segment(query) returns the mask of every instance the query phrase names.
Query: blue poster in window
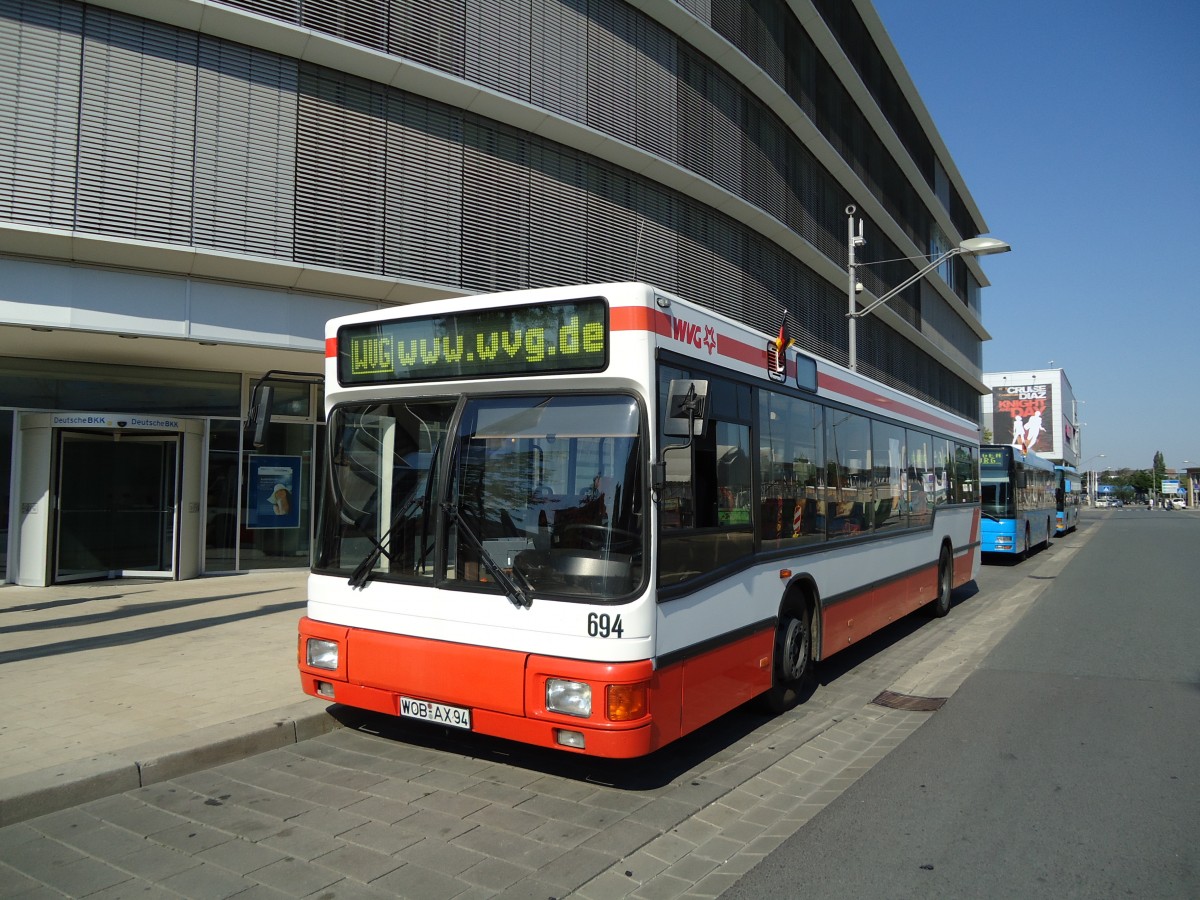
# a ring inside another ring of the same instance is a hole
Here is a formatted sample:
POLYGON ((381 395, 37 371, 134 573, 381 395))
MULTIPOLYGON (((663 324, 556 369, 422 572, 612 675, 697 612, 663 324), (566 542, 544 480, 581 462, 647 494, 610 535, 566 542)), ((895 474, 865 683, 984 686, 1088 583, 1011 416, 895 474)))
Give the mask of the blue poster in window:
POLYGON ((246 527, 253 529, 287 529, 300 527, 301 456, 250 455, 249 460, 248 491, 246 527))

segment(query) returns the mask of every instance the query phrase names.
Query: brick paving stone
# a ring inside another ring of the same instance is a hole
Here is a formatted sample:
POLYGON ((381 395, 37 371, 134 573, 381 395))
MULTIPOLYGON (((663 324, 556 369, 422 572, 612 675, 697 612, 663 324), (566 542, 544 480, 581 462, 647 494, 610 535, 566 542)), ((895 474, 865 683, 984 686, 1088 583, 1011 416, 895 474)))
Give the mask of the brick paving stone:
POLYGON ((485 801, 489 804, 497 804, 510 807, 515 806, 535 796, 533 792, 511 785, 500 782, 488 781, 481 781, 475 784, 465 787, 461 792, 462 796, 474 797, 485 801))
POLYGON ((210 864, 203 863, 161 880, 161 886, 193 900, 223 900, 245 891, 254 886, 255 882, 210 864))
POLYGON ((673 833, 667 833, 657 837, 642 848, 644 852, 668 864, 675 862, 695 849, 696 845, 673 833))
POLYGON ((622 871, 613 868, 602 873, 577 889, 576 895, 584 900, 621 900, 629 895, 640 886, 640 882, 636 881, 632 878, 624 875, 622 871))
POLYGON ((262 845, 278 850, 287 855, 308 860, 325 854, 346 845, 341 839, 313 829, 287 822, 284 828, 278 832, 261 840, 262 845))
POLYGON ((558 889, 560 894, 568 893, 586 883, 612 865, 612 857, 590 850, 573 850, 541 866, 533 876, 540 881, 549 883, 558 889))
POLYGON ((303 897, 326 888, 342 879, 342 875, 328 868, 312 863, 291 858, 285 858, 257 870, 251 876, 255 881, 284 892, 294 897, 303 897))
POLYGON ((194 822, 186 822, 179 825, 156 832, 150 836, 155 842, 190 854, 194 854, 230 840, 231 835, 194 822))
POLYGON ((362 883, 369 883, 404 865, 405 861, 396 857, 360 846, 349 844, 345 844, 327 853, 311 859, 313 863, 325 867, 362 883))
POLYGON ((673 900, 678 897, 685 891, 692 886, 692 883, 683 879, 663 873, 637 888, 631 895, 640 900, 673 900))
POLYGON ((452 772, 434 770, 411 779, 413 786, 423 787, 428 790, 440 790, 458 793, 479 782, 478 778, 468 775, 452 772))
POLYGON ((200 865, 200 860, 191 855, 144 840, 142 849, 121 856, 114 861, 118 867, 150 882, 157 882, 186 870, 200 865))
POLYGON ((366 796, 381 797, 405 803, 412 803, 432 793, 436 790, 427 786, 421 786, 413 784, 401 777, 397 776, 388 778, 371 787, 366 796))
POLYGON ((375 822, 370 822, 337 835, 339 840, 365 847, 387 854, 398 854, 406 848, 415 844, 423 839, 421 835, 406 832, 394 827, 375 822))
POLYGON ((542 826, 549 820, 544 816, 506 806, 488 805, 466 817, 464 821, 498 828, 518 834, 527 834, 542 826))
POLYGON ((389 892, 394 896, 414 900, 449 900, 464 891, 469 885, 465 882, 451 876, 413 864, 408 864, 376 880, 371 886, 389 892))
POLYGON ((94 857, 103 858, 112 858, 140 851, 148 845, 147 840, 141 836, 133 834, 122 828, 102 822, 96 821, 94 826, 59 837, 63 842, 94 857))
POLYGON ((702 859, 689 853, 675 862, 664 870, 664 874, 682 879, 693 885, 718 868, 717 862, 710 860, 702 859))
POLYGON ((659 798, 631 812, 628 817, 629 821, 638 822, 657 829, 661 832, 671 829, 697 812, 697 808, 690 803, 664 798, 659 798))
POLYGON ((366 796, 362 800, 342 808, 343 812, 392 825, 414 814, 419 810, 408 803, 377 796, 366 796))
POLYGON ((458 818, 465 818, 485 807, 487 803, 477 798, 465 795, 438 790, 427 794, 413 801, 412 805, 425 809, 446 814, 458 818))
POLYGON ((711 873, 696 883, 681 896, 687 898, 716 898, 731 888, 741 876, 717 870, 711 873))
POLYGON ((510 887, 529 875, 529 870, 511 863, 501 860, 485 858, 469 868, 459 873, 457 877, 466 882, 491 891, 500 891, 510 887))
POLYGON ((272 848, 246 840, 237 838, 196 853, 196 858, 204 862, 208 862, 241 875, 245 875, 284 858, 285 854, 272 848))
POLYGON ((485 854, 433 838, 427 838, 405 849, 404 857, 405 861, 415 863, 432 870, 455 876, 488 858, 485 854))
POLYGON ((424 837, 431 837, 449 840, 469 832, 478 827, 475 823, 441 813, 428 810, 421 810, 393 824, 394 828, 424 837))
POLYGON ((478 826, 456 838, 455 844, 493 858, 502 859, 534 870, 563 854, 563 848, 537 842, 516 834, 487 826, 478 826))
POLYGON ((621 858, 647 843, 660 833, 659 829, 652 828, 641 823, 625 820, 601 831, 583 843, 581 847, 608 854, 612 857, 621 858))
MULTIPOLYGON (((488 892, 485 896, 492 900, 558 900, 561 895, 557 894, 555 887, 534 877, 528 877, 496 893, 488 892)), ((473 900, 468 892, 455 900, 473 900)))
POLYGON ((557 820, 549 820, 525 835, 534 840, 565 848, 577 847, 598 833, 596 829, 557 820))
POLYGON ((316 809, 291 819, 288 824, 305 826, 332 836, 336 836, 372 821, 368 817, 347 812, 341 809, 316 809))
MULTIPOLYGON (((538 816, 544 819, 557 819, 562 821, 583 824, 585 816, 592 815, 608 819, 610 823, 620 817, 611 811, 597 810, 592 807, 582 807, 576 802, 552 796, 537 795, 515 808, 521 812, 538 816)), ((605 825, 599 821, 594 827, 601 828, 605 825)))
POLYGON ((108 888, 131 880, 131 875, 101 861, 89 857, 85 857, 65 864, 57 865, 42 870, 35 876, 42 882, 70 897, 80 897, 97 890, 108 888))

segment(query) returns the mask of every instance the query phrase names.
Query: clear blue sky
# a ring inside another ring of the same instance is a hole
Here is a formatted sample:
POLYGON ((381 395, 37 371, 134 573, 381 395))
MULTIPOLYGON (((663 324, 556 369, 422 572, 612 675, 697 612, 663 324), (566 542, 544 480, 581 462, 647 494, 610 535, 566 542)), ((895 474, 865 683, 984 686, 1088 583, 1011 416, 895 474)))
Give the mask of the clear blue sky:
POLYGON ((981 259, 991 286, 984 291, 983 322, 993 339, 984 344, 984 371, 1063 368, 1081 405, 1083 459, 1105 453, 1088 468, 1149 468, 1160 449, 1169 468, 1200 465, 1200 419, 1197 415, 1200 294, 1200 1, 1172 0, 1151 4, 1114 0, 1011 0, 1002 4, 956 0, 875 0, 875 7, 993 235, 1012 243, 1013 253, 981 259))

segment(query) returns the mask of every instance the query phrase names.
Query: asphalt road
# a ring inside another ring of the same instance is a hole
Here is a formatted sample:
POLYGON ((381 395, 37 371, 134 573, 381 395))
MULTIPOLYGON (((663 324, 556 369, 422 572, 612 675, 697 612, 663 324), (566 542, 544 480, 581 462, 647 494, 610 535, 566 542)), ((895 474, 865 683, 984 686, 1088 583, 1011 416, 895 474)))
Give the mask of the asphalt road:
MULTIPOLYGON (((1196 751, 1200 743, 1200 595, 1196 587, 1194 550, 1200 545, 1200 515, 1125 510, 1089 514, 1083 528, 1100 527, 940 712, 723 895, 728 899, 772 897, 869 898, 1200 897, 1200 769, 1196 751)), ((981 580, 1003 581, 1021 572, 1021 566, 989 566, 981 580)))

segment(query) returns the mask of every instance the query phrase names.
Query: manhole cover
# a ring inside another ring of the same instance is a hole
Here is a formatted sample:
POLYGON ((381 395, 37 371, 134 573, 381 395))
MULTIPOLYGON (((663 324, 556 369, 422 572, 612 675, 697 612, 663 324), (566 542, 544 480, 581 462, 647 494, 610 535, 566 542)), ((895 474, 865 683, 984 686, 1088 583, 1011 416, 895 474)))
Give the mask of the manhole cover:
POLYGON ((939 709, 946 703, 948 698, 942 697, 922 697, 897 693, 885 690, 873 699, 872 703, 886 708, 907 711, 935 711, 939 709))

